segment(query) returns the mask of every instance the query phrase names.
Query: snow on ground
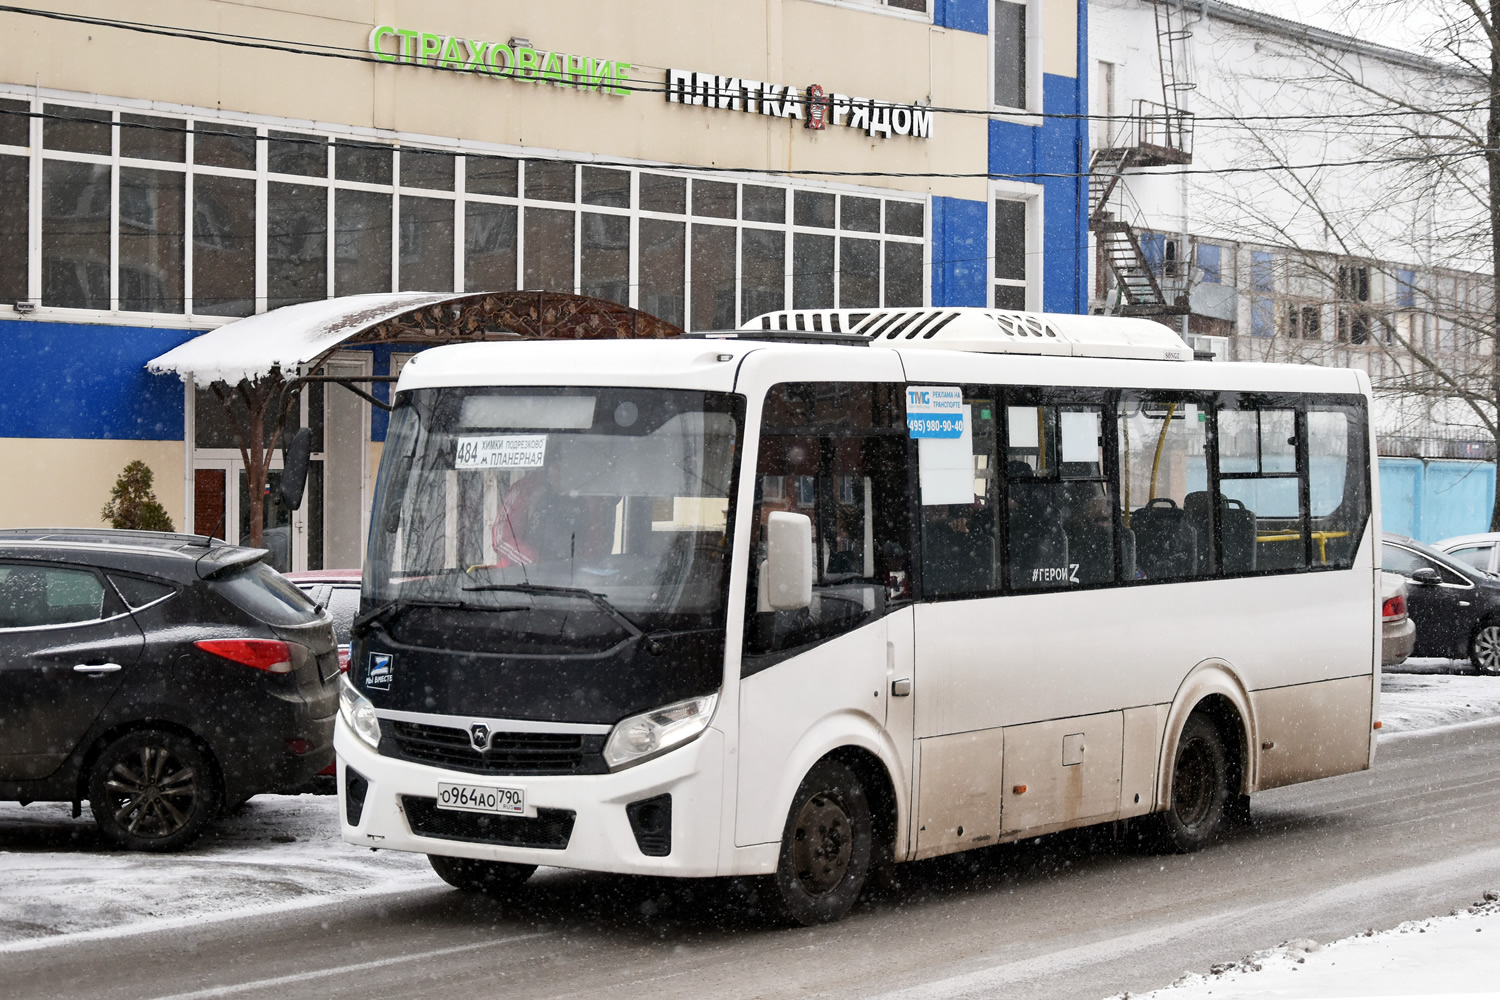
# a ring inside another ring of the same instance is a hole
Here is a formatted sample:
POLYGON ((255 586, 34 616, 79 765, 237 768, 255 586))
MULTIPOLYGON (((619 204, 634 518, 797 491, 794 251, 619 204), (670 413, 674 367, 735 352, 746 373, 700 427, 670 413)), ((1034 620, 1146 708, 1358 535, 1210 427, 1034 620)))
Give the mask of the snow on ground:
MULTIPOLYGON (((386 851, 374 852, 344 844, 339 837, 337 803, 333 796, 256 796, 187 851, 170 856, 114 852, 101 845, 88 815, 73 820, 68 804, 0 802, 0 951, 31 949, 80 938, 109 937, 174 926, 237 918, 246 914, 316 906, 334 899, 442 887, 423 856, 386 851)), ((1382 686, 1383 733, 1394 734, 1500 716, 1500 677, 1475 676, 1467 663, 1417 660, 1400 673, 1386 672, 1382 686)), ((1491 907, 1483 913, 1462 916, 1476 943, 1490 942, 1479 961, 1490 962, 1489 989, 1500 983, 1500 908, 1491 907)), ((1394 931, 1369 940, 1430 943, 1456 936, 1433 961, 1459 966, 1461 932, 1438 930, 1449 925, 1435 922, 1425 930, 1394 931)), ((1360 992, 1231 993, 1226 986, 1228 972, 1204 981, 1202 993, 1161 994, 1174 1000, 1210 996, 1358 996, 1360 992)), ((1357 954, 1341 943, 1316 953, 1280 958, 1295 949, 1276 950, 1253 962, 1267 971, 1285 964, 1295 965, 1301 977, 1319 955, 1357 954)), ((1342 973, 1354 960, 1337 958, 1342 973)))
POLYGON ((1383 733, 1406 732, 1434 728, 1482 718, 1500 717, 1500 677, 1476 674, 1468 662, 1439 659, 1411 660, 1383 674, 1380 715, 1383 733))
POLYGON ((440 885, 424 856, 356 848, 340 841, 336 797, 325 795, 266 795, 253 798, 185 852, 159 855, 114 851, 102 846, 85 807, 83 818, 74 820, 66 803, 0 804, 0 951, 29 949, 67 938, 109 936, 319 904, 333 897, 391 892, 440 885))
POLYGON ((1170 987, 1145 994, 1123 994, 1113 1000, 1252 1000, 1259 998, 1310 998, 1434 997, 1500 998, 1500 940, 1500 891, 1488 890, 1468 908, 1439 918, 1404 923, 1391 930, 1375 931, 1324 945, 1310 939, 1287 942, 1232 963, 1217 964, 1206 974, 1187 974, 1170 987))

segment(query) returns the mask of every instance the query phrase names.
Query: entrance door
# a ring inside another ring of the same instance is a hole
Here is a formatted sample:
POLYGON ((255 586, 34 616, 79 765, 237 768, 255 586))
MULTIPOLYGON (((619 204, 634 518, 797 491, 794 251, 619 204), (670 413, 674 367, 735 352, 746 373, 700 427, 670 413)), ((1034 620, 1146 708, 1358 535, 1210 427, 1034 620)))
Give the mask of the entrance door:
MULTIPOLYGON (((251 539, 248 475, 240 458, 208 458, 200 451, 195 463, 193 524, 195 533, 221 537, 234 544, 249 545, 251 539), (225 488, 230 481, 236 485, 233 491, 225 488)), ((262 546, 271 552, 268 563, 282 573, 307 568, 306 519, 307 503, 297 512, 287 511, 279 497, 281 471, 279 459, 274 461, 268 476, 264 509, 262 546)))
MULTIPOLYGON (((317 513, 321 521, 321 568, 360 568, 363 560, 365 536, 365 488, 370 416, 368 403, 341 386, 329 384, 324 397, 323 459, 321 466, 322 504, 317 513)), ((367 359, 337 360, 329 363, 325 369, 329 375, 355 377, 367 374, 367 359)), ((317 548, 309 543, 310 554, 317 548)))

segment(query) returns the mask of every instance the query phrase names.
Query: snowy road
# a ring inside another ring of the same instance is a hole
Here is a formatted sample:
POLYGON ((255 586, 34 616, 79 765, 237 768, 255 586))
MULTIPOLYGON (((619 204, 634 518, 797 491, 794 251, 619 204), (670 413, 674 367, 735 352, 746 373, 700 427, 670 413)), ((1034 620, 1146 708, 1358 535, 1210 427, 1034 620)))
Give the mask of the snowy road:
MULTIPOLYGON (((1291 938, 1329 940, 1468 905, 1476 889, 1500 884, 1500 840, 1493 835, 1500 804, 1500 721, 1385 737, 1375 771, 1257 795, 1254 825, 1202 854, 1161 859, 1077 833, 907 866, 902 886, 860 906, 844 924, 808 930, 771 932, 753 922, 733 885, 653 882, 550 871, 540 873, 510 908, 442 889, 418 859, 331 850, 324 827, 332 802, 311 798, 257 801, 231 824, 228 842, 173 862, 96 853, 86 840, 71 849, 74 826, 42 815, 18 830, 13 810, 0 815, 0 979, 7 997, 400 997, 475 992, 544 997, 649 994, 655 998, 717 996, 1084 997, 1143 991, 1291 938), (164 880, 159 864, 175 864, 181 881, 164 880), (247 908, 224 914, 226 898, 247 908), (27 881, 53 879, 45 892, 27 881)), ((1490 694, 1485 678, 1410 678, 1414 690, 1386 699, 1393 718, 1428 691, 1430 702, 1466 706, 1490 694)))

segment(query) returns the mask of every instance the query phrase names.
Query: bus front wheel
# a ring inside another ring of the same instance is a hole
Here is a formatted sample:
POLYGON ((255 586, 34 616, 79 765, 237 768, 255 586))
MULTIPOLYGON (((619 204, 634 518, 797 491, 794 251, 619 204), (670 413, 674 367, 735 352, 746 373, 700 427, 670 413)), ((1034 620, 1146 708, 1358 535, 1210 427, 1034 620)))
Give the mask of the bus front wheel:
POLYGON ((1197 713, 1187 720, 1177 744, 1168 809, 1159 816, 1162 845, 1168 851, 1186 853, 1202 849, 1218 837, 1224 825, 1229 797, 1227 756, 1218 730, 1206 716, 1197 713))
POLYGON ((844 916, 859 897, 870 869, 873 847, 873 820, 867 795, 854 772, 838 761, 825 759, 813 767, 801 784, 791 806, 784 833, 777 870, 767 885, 768 908, 777 922, 810 925, 835 921, 844 916))
POLYGON ((524 883, 536 871, 536 866, 429 854, 428 859, 435 872, 449 885, 466 892, 474 892, 502 898, 524 883))

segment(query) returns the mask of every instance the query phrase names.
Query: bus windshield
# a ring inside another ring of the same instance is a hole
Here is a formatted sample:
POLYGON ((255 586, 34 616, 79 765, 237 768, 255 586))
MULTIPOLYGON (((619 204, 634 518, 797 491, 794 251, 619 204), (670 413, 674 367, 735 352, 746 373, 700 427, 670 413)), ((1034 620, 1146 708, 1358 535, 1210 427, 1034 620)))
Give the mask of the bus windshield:
POLYGON ((394 412, 377 489, 365 586, 365 610, 408 603, 476 611, 531 612, 496 616, 496 627, 526 629, 524 619, 571 621, 567 634, 644 632, 722 626, 728 575, 729 506, 743 421, 742 399, 730 394, 656 388, 429 388, 404 393, 394 412))

